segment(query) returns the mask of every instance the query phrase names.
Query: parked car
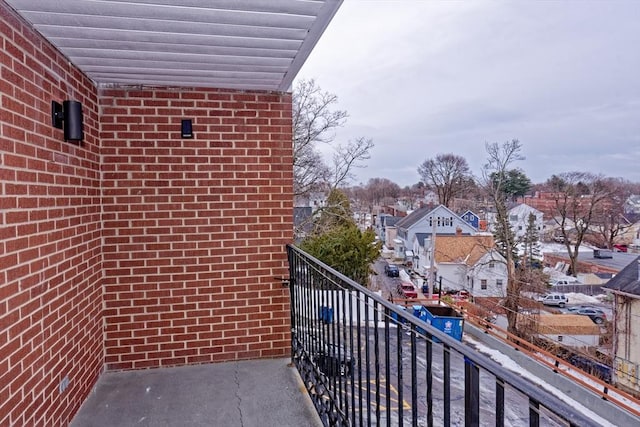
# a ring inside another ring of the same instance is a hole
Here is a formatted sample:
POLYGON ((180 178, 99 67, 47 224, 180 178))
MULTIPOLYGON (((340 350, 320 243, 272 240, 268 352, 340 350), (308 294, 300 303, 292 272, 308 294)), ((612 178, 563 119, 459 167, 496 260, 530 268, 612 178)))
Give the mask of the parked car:
POLYGON ((412 284, 408 283, 402 283, 398 285, 398 291, 401 296, 405 298, 417 298, 417 295, 418 296, 416 287, 412 284))
POLYGON ((329 377, 350 376, 353 374, 355 366, 355 360, 350 352, 342 346, 338 346, 334 344, 325 344, 318 349, 312 357, 314 362, 323 373, 329 377))
POLYGON ((551 280, 550 284, 553 288, 553 286, 557 286, 568 285, 572 283, 568 280, 564 279, 556 279, 552 281, 551 280))
POLYGON ((385 266, 385 274, 389 277, 399 277, 399 269, 397 265, 393 264, 389 264, 385 266))
POLYGON ((578 305, 569 307, 568 306, 567 311, 573 314, 574 313, 580 310, 590 308, 596 308, 590 305, 586 305, 582 304, 583 305, 578 305))
POLYGON ((618 252, 628 252, 628 245, 624 244, 614 244, 613 247, 614 250, 618 252))
POLYGON ((557 306, 563 308, 569 301, 567 297, 563 294, 548 294, 542 299, 542 303, 545 305, 550 306, 557 306))
POLYGON ((575 314, 589 316, 592 321, 598 325, 602 324, 606 321, 606 317, 605 313, 601 310, 596 308, 585 308, 575 311, 575 314))

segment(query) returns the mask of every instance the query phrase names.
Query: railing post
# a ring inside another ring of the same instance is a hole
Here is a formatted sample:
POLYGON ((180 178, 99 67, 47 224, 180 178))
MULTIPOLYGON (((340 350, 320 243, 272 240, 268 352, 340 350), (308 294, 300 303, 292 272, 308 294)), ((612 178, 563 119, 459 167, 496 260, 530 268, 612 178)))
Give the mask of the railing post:
POLYGON ((480 398, 479 369, 470 359, 465 356, 464 360, 465 364, 465 427, 475 427, 479 426, 480 398))
POLYGON ((496 398, 495 409, 496 423, 496 427, 504 427, 504 418, 505 414, 504 407, 504 396, 505 398, 504 389, 504 382, 500 378, 496 378, 496 398))

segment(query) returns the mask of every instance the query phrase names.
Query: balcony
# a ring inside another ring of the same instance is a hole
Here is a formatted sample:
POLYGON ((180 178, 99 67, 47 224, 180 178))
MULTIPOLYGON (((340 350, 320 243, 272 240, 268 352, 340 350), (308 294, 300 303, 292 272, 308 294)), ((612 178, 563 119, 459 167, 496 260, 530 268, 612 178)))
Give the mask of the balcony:
POLYGON ((417 426, 448 425, 542 426, 551 425, 594 426, 599 424, 556 397, 468 347, 455 338, 391 303, 294 247, 289 245, 292 339, 292 359, 256 360, 139 371, 114 372, 103 375, 94 392, 73 422, 74 427, 94 425, 176 425, 180 424, 197 425, 310 425, 343 426, 356 425, 417 426))

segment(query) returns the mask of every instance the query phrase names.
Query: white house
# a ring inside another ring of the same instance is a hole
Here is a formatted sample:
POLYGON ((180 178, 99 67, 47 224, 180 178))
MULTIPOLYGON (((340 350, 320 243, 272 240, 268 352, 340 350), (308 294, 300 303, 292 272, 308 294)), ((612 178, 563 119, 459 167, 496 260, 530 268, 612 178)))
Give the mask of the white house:
POLYGON ((534 223, 539 235, 541 236, 543 232, 544 221, 542 212, 526 204, 519 204, 508 211, 509 222, 517 240, 521 239, 526 233, 529 222, 529 217, 532 213, 535 218, 534 223))
POLYGON ((467 273, 467 290, 475 297, 505 297, 507 294, 507 271, 506 260, 494 249, 483 254, 478 260, 470 261, 467 273))
POLYGON ((603 288, 609 291, 614 295, 613 318, 613 332, 614 336, 613 343, 613 383, 622 388, 627 389, 634 393, 640 392, 640 322, 637 321, 640 317, 640 256, 613 277, 603 288))
POLYGON ((454 235, 458 233, 462 235, 475 235, 478 231, 467 223, 455 213, 443 205, 440 205, 435 208, 431 209, 424 207, 417 209, 396 223, 397 234, 394 240, 394 247, 395 257, 399 259, 414 258, 413 248, 416 234, 421 233, 430 236, 433 232, 438 236, 454 235))
MULTIPOLYGON (((452 236, 435 236, 434 265, 436 272, 437 280, 442 283, 443 291, 466 290, 475 297, 504 297, 506 294, 507 278, 506 263, 504 259, 494 248, 494 243, 492 235, 482 234, 471 236, 459 234, 452 236)), ((422 267, 424 276, 430 277, 431 257, 432 251, 428 249, 425 252, 425 259, 422 267)), ((431 243, 429 237, 425 241, 425 247, 430 249, 431 243)))

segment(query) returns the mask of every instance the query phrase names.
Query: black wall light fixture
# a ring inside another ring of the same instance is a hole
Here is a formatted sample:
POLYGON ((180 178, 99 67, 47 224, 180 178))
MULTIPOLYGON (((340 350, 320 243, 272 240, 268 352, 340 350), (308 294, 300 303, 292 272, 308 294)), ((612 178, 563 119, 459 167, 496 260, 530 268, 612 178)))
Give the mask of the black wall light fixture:
POLYGON ((55 101, 52 101, 52 125, 56 128, 63 129, 64 137, 65 141, 83 141, 83 123, 82 104, 77 101, 66 100, 61 104, 55 101))
POLYGON ((190 119, 183 119, 181 123, 181 137, 184 138, 193 138, 192 124, 192 120, 190 119))

